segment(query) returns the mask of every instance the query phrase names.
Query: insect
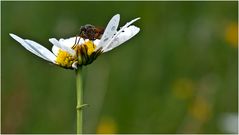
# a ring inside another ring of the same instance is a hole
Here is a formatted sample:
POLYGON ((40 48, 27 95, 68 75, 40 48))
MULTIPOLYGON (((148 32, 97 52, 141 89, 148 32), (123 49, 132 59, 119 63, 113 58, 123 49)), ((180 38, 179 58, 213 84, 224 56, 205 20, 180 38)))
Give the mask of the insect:
POLYGON ((98 39, 100 39, 103 33, 104 33, 104 29, 102 28, 96 27, 90 24, 85 24, 87 25, 81 26, 79 36, 85 39, 93 40, 98 39))
MULTIPOLYGON (((97 46, 96 49, 97 50, 101 48, 103 52, 106 52, 112 50, 112 49, 128 40, 138 33, 140 29, 139 28, 132 25, 130 25, 141 18, 139 18, 133 19, 133 20, 127 23, 117 31, 120 19, 120 15, 118 14, 112 17, 112 18, 107 25, 105 29, 101 29, 89 24, 85 25, 80 28, 80 32, 79 36, 83 38, 91 40, 100 39, 100 41, 97 46)), ((76 44, 78 44, 80 40, 76 35, 75 45, 71 48, 73 49, 75 48, 76 44)))
POLYGON ((78 43, 79 45, 80 38, 79 38, 79 39, 76 37, 80 37, 84 39, 95 40, 95 39, 99 39, 101 38, 103 33, 104 33, 104 29, 103 28, 95 27, 96 26, 89 24, 85 24, 87 25, 81 26, 80 31, 78 35, 76 35, 75 42, 72 48, 73 49, 75 48, 78 43))

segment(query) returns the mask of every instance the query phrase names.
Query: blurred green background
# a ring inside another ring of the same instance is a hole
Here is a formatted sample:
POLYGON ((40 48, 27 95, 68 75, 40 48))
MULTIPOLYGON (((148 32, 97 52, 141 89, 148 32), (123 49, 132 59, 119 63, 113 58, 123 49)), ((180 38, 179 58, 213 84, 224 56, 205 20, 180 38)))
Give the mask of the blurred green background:
POLYGON ((79 31, 80 25, 91 24, 105 27, 111 17, 117 13, 121 15, 120 26, 137 17, 142 17, 135 25, 141 28, 140 33, 129 41, 109 53, 103 54, 94 62, 84 69, 85 84, 84 89, 84 102, 90 105, 84 112, 84 133, 233 133, 237 132, 238 92, 238 70, 238 13, 238 2, 234 2, 1 2, 2 19, 1 44, 1 123, 2 133, 76 133, 76 112, 75 75, 74 71, 60 68, 50 64, 27 51, 18 43, 9 37, 8 33, 14 33, 23 38, 31 39, 40 43, 49 49, 52 49, 48 39, 53 37, 64 38, 75 36, 79 31))

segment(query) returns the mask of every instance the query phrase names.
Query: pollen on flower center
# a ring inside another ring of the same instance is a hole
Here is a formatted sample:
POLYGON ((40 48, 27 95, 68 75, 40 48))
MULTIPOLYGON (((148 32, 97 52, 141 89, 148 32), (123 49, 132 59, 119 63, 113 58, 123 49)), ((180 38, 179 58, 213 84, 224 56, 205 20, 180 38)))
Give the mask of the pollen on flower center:
POLYGON ((77 57, 72 56, 72 55, 67 52, 60 49, 59 50, 56 60, 56 63, 61 66, 63 67, 70 68, 71 68, 73 63, 76 61, 77 61, 77 57))

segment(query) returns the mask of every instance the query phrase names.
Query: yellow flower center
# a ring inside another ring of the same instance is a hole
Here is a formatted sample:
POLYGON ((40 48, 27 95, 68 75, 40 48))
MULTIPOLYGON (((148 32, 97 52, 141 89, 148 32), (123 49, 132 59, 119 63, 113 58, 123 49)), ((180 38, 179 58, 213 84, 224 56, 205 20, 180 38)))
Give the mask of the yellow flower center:
POLYGON ((89 42, 85 42, 85 44, 87 47, 87 53, 89 57, 94 51, 96 47, 92 41, 87 41, 89 42))
POLYGON ((56 63, 61 66, 63 67, 70 68, 71 68, 73 63, 76 61, 77 61, 77 57, 75 57, 71 55, 67 52, 60 49, 59 50, 56 60, 56 63))
POLYGON ((60 49, 59 50, 56 60, 56 63, 61 66, 65 68, 72 68, 72 64, 75 62, 77 62, 77 66, 87 65, 93 62, 102 52, 102 48, 95 50, 96 49, 96 45, 92 42, 94 41, 88 41, 82 44, 76 44, 71 48, 75 50, 76 54, 77 55, 72 55, 67 52, 60 49))

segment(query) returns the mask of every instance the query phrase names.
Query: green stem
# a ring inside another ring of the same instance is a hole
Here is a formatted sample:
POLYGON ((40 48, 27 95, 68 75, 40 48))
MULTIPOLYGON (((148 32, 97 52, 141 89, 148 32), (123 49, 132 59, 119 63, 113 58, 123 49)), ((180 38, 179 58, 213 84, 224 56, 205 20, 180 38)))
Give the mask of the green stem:
POLYGON ((85 106, 81 104, 83 104, 83 86, 82 67, 79 67, 76 71, 76 87, 77 93, 76 91, 77 97, 77 108, 76 106, 77 112, 77 134, 82 134, 83 132, 83 112, 82 107, 85 106))

